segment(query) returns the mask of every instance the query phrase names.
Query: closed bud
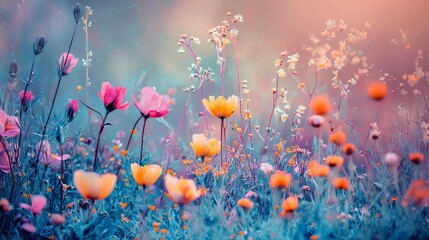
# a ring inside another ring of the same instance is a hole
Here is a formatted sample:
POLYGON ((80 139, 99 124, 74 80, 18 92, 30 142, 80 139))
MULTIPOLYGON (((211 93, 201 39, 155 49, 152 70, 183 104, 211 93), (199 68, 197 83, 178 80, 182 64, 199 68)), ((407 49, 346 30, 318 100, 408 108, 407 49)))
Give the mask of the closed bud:
POLYGON ((78 3, 74 5, 74 10, 73 14, 74 12, 75 23, 77 24, 80 20, 82 16, 82 12, 79 4, 78 3))
POLYGON ((15 60, 13 60, 10 65, 9 72, 10 77, 14 78, 15 77, 16 77, 18 69, 18 66, 15 60))
POLYGON ((67 105, 66 112, 66 121, 71 122, 76 117, 78 110, 78 100, 74 99, 70 99, 67 105))
POLYGON ((44 38, 46 37, 40 36, 42 37, 37 37, 34 42, 33 45, 33 51, 34 55, 39 55, 43 50, 47 42, 48 41, 44 38))

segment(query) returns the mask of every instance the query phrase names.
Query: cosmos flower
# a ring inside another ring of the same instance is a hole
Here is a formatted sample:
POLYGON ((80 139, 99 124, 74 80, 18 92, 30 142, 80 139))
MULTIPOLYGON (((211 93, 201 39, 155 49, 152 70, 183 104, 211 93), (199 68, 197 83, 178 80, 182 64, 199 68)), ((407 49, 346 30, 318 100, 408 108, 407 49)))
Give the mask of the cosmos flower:
POLYGON ((140 99, 138 102, 133 93, 132 97, 134 104, 145 118, 155 118, 162 117, 169 113, 170 109, 170 97, 167 95, 161 95, 156 92, 152 87, 143 87, 140 92, 140 99))
POLYGON ((197 190, 197 188, 193 180, 187 179, 179 179, 170 175, 171 174, 167 174, 165 177, 165 186, 167 190, 168 194, 168 195, 172 201, 182 206, 191 202, 198 198, 202 195, 202 190, 197 190))
POLYGON ((207 138, 204 134, 194 134, 192 137, 192 141, 190 144, 195 154, 200 157, 211 157, 217 154, 221 149, 221 143, 216 138, 212 138, 208 139, 207 138))
POLYGON ((0 136, 7 137, 16 137, 20 132, 20 127, 19 123, 18 118, 14 116, 10 116, 5 112, 2 110, 0 110, 0 136))
POLYGON ((65 52, 60 57, 58 61, 58 73, 60 76, 64 76, 70 74, 73 69, 77 64, 78 62, 78 58, 75 58, 73 54, 65 52))
POLYGON ((227 99, 224 98, 226 97, 220 96, 216 99, 215 100, 214 96, 209 96, 209 100, 205 99, 201 100, 206 109, 211 114, 215 117, 222 119, 225 119, 230 117, 236 110, 238 108, 239 100, 237 96, 233 95, 227 99))
POLYGON ((47 203, 47 200, 45 196, 37 195, 31 197, 31 206, 27 204, 23 203, 20 204, 20 207, 24 209, 30 210, 33 214, 33 215, 37 215, 41 214, 47 203))
POLYGON ((147 187, 153 185, 157 180, 160 176, 162 172, 162 167, 158 165, 151 164, 143 166, 139 166, 136 162, 131 164, 131 169, 133 176, 135 180, 139 185, 147 187))
POLYGON ((108 173, 101 176, 94 172, 87 172, 82 170, 78 170, 74 172, 73 177, 74 184, 77 189, 82 196, 86 199, 93 200, 93 201, 98 200, 102 200, 106 198, 110 195, 114 188, 118 177, 114 174, 108 173))
POLYGON ((50 144, 47 140, 43 140, 43 143, 38 143, 36 147, 36 149, 40 149, 41 147, 40 162, 46 166, 48 166, 55 170, 57 170, 60 168, 61 162, 67 160, 71 158, 71 155, 68 154, 58 155, 51 152, 51 148, 50 144))
POLYGON ((270 176, 270 186, 275 189, 280 188, 284 188, 288 187, 291 184, 292 180, 292 175, 289 174, 283 171, 278 171, 270 176))
POLYGON ((116 88, 112 86, 109 82, 103 82, 101 87, 101 91, 98 94, 99 98, 103 101, 105 107, 108 112, 111 112, 117 109, 123 110, 128 108, 129 104, 128 102, 123 102, 126 94, 126 89, 122 86, 116 88))

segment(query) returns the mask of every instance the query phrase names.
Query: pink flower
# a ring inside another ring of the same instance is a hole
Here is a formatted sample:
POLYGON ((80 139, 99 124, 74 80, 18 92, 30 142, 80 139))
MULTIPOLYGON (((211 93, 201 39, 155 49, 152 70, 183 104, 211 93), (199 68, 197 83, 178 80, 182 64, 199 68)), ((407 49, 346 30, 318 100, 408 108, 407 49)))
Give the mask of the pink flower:
POLYGON ((23 203, 20 204, 20 207, 24 209, 30 210, 33 214, 33 215, 37 215, 41 214, 47 203, 47 201, 46 197, 40 195, 36 195, 31 198, 31 206, 27 204, 23 203))
POLYGON ((0 170, 5 173, 7 174, 8 173, 11 171, 11 168, 6 150, 3 145, 4 144, 0 144, 0 170))
POLYGON ((129 104, 128 102, 123 102, 126 94, 126 89, 122 86, 116 88, 112 86, 109 82, 103 82, 101 87, 101 91, 97 94, 103 102, 107 111, 109 112, 113 111, 117 109, 123 110, 128 108, 129 104))
POLYGON ((19 123, 18 118, 14 116, 10 116, 5 112, 2 110, 0 110, 0 136, 7 137, 16 137, 20 132, 20 127, 19 123))
POLYGON ((25 223, 21 225, 21 228, 30 233, 32 233, 36 232, 36 229, 34 225, 30 223, 25 223))
POLYGON ((78 105, 78 100, 74 99, 70 99, 67 105, 66 114, 67 121, 70 122, 74 119, 78 111, 79 103, 78 105))
POLYGON ((63 53, 60 57, 58 61, 58 74, 61 76, 70 74, 73 69, 77 64, 78 62, 78 58, 75 58, 73 54, 69 53, 63 53))
POLYGON ((162 117, 169 113, 170 109, 170 97, 166 95, 161 95, 156 92, 153 88, 149 87, 144 87, 140 93, 140 101, 138 102, 133 94, 132 96, 134 104, 145 118, 155 118, 162 117))
POLYGON ((51 154, 51 149, 50 145, 48 141, 44 140, 42 147, 40 142, 37 144, 36 149, 42 148, 41 151, 40 162, 46 166, 50 166, 53 170, 58 170, 61 164, 61 161, 63 161, 67 160, 71 158, 71 155, 67 154, 59 155, 52 153, 51 154))
POLYGON ((22 105, 26 104, 27 103, 32 101, 34 97, 31 91, 29 90, 28 89, 25 93, 25 97, 24 94, 24 90, 22 90, 21 92, 20 90, 19 96, 21 104, 22 105))

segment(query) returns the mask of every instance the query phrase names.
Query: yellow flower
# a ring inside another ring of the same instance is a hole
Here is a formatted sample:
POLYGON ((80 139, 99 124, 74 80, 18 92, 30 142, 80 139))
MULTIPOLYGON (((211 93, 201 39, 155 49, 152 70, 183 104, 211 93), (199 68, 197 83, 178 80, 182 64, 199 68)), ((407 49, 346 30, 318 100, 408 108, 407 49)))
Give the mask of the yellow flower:
POLYGON ((110 195, 115 185, 117 180, 117 175, 108 173, 101 176, 94 172, 86 172, 82 170, 78 170, 74 172, 73 177, 74 184, 77 189, 82 196, 87 199, 92 200, 100 200, 104 199, 110 195))
POLYGON ((197 188, 193 180, 187 179, 179 179, 170 175, 171 174, 167 174, 165 177, 165 186, 167 190, 168 194, 168 195, 172 201, 180 205, 188 204, 198 198, 201 194, 201 190, 197 190, 197 188))
POLYGON ((136 162, 131 164, 131 169, 133 176, 135 180, 139 185, 148 187, 154 184, 160 176, 162 172, 162 170, 161 166, 152 164, 146 165, 142 167, 143 166, 139 166, 136 162))
POLYGON ((210 112, 213 116, 221 119, 225 119, 230 117, 238 107, 239 101, 239 100, 237 96, 233 95, 227 99, 224 98, 226 97, 220 96, 216 99, 215 100, 214 96, 209 96, 209 100, 205 99, 202 100, 202 102, 208 112, 210 112))
POLYGON ((221 145, 220 141, 214 138, 209 139, 208 140, 204 134, 194 134, 192 137, 192 142, 190 144, 195 154, 200 157, 211 157, 215 155, 220 151, 221 145))

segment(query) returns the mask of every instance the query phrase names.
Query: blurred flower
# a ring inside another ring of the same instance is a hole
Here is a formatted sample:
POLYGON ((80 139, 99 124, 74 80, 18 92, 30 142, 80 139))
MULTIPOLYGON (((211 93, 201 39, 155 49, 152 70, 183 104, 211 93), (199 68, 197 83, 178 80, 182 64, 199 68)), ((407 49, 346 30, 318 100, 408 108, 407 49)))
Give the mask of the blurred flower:
POLYGON ((234 95, 225 100, 225 97, 221 96, 220 96, 216 99, 215 100, 214 96, 209 96, 209 100, 205 99, 202 100, 203 104, 208 112, 210 112, 213 116, 221 119, 225 119, 230 117, 238 107, 239 101, 238 97, 234 95))
POLYGON ((10 65, 9 70, 9 76, 13 78, 15 78, 17 74, 18 68, 18 66, 15 60, 13 60, 10 65))
POLYGON ((356 149, 355 145, 351 143, 348 143, 344 145, 342 149, 343 152, 347 155, 352 155, 356 150, 356 149))
MULTIPOLYGON (((7 174, 8 173, 11 171, 11 165, 10 167, 9 157, 7 153, 7 149, 2 145, 4 144, 0 144, 0 169, 2 172, 7 174)), ((6 146, 7 148, 7 142, 5 142, 6 146)))
POLYGON ((31 197, 31 206, 27 204, 23 203, 20 204, 20 207, 24 209, 30 210, 33 214, 33 215, 37 215, 41 214, 47 203, 47 200, 45 196, 37 195, 31 197))
POLYGON ((407 207, 410 203, 411 204, 422 207, 428 207, 429 205, 429 186, 428 181, 424 181, 421 179, 417 179, 412 182, 410 187, 409 188, 402 201, 402 205, 407 207))
POLYGON ((52 214, 50 218, 51 222, 55 225, 59 225, 63 224, 65 220, 64 216, 63 216, 60 214, 52 214))
POLYGON ((151 164, 143 166, 143 167, 138 165, 137 163, 132 163, 131 165, 131 169, 133 176, 135 180, 139 185, 147 187, 153 185, 157 180, 160 176, 162 172, 162 167, 158 165, 151 164))
POLYGON ((26 91, 24 97, 24 90, 23 90, 19 92, 20 103, 25 113, 28 109, 28 106, 29 104, 33 99, 34 98, 32 92, 29 90, 26 91))
POLYGON ((381 82, 378 81, 368 84, 367 89, 368 96, 373 99, 379 101, 385 98, 387 94, 388 89, 386 84, 385 84, 381 82))
POLYGON ((325 177, 329 175, 330 171, 329 167, 325 165, 323 165, 314 160, 311 160, 308 165, 308 173, 310 177, 325 177))
POLYGON ((345 144, 347 140, 345 133, 343 132, 341 128, 340 129, 333 133, 329 136, 329 141, 337 145, 337 146, 341 146, 345 144))
POLYGON ((30 223, 25 223, 21 225, 21 228, 30 233, 32 233, 36 232, 36 229, 34 225, 30 223))
POLYGON ((162 117, 169 113, 170 109, 170 97, 166 95, 161 95, 156 92, 152 87, 143 87, 140 92, 140 102, 135 98, 134 93, 132 96, 134 104, 145 118, 155 118, 162 117))
POLYGON ((422 153, 416 152, 412 152, 414 153, 410 153, 409 156, 410 161, 417 165, 424 161, 424 155, 422 153))
POLYGON ((291 184, 292 180, 292 175, 289 174, 283 171, 278 171, 270 176, 270 186, 275 189, 280 188, 286 188, 291 184))
POLYGON ((82 12, 79 4, 78 3, 74 5, 74 9, 73 12, 76 25, 78 23, 79 23, 80 20, 82 16, 83 12, 82 12))
POLYGON ((324 115, 330 112, 331 108, 331 105, 329 99, 325 96, 317 96, 313 97, 310 103, 310 107, 313 112, 318 115, 324 115))
POLYGON ((184 205, 189 203, 201 196, 202 192, 201 190, 197 190, 196 186, 193 180, 187 179, 179 179, 170 175, 171 174, 167 174, 165 177, 165 186, 167 190, 168 194, 168 195, 172 201, 180 205, 184 205))
POLYGON ((238 200, 237 205, 244 209, 249 210, 253 208, 254 204, 249 198, 240 198, 242 199, 238 200))
POLYGON ((345 178, 338 177, 333 180, 333 184, 335 188, 344 190, 348 190, 349 186, 349 180, 346 178, 345 178))
POLYGON ((381 132, 376 122, 370 124, 370 133, 369 135, 372 139, 376 140, 378 139, 380 134, 381 134, 381 132))
POLYGON ((128 102, 123 102, 126 94, 126 89, 122 86, 116 88, 112 86, 109 82, 103 82, 101 87, 101 91, 98 94, 99 98, 103 101, 105 107, 108 112, 111 112, 117 109, 123 110, 128 108, 129 104, 128 102))
POLYGON ((291 213, 295 211, 298 207, 299 203, 298 200, 298 198, 294 196, 290 196, 284 200, 282 204, 282 208, 283 214, 291 213))
POLYGON ((73 54, 64 52, 60 57, 58 61, 58 74, 62 76, 70 74, 73 69, 77 64, 78 62, 78 58, 75 58, 73 54))
POLYGON ((326 160, 326 164, 331 167, 341 167, 343 165, 343 161, 344 161, 343 157, 339 156, 330 155, 332 156, 327 156, 325 162, 326 160))
POLYGON ((272 172, 273 170, 274 172, 274 168, 271 164, 267 163, 261 163, 260 166, 260 170, 267 174, 272 172))
POLYGON ((326 119, 322 116, 318 115, 313 115, 309 117, 309 121, 310 125, 316 128, 318 128, 324 123, 324 119, 326 119))
POLYGON ((42 37, 37 37, 33 43, 33 51, 34 55, 39 55, 43 50, 47 42, 48 41, 44 38, 46 37, 40 36, 42 37))
POLYGON ((5 112, 2 110, 0 110, 0 136, 7 137, 16 137, 20 132, 20 127, 19 123, 18 118, 14 116, 10 116, 5 112))
POLYGON ((221 149, 221 143, 216 138, 212 138, 208 139, 207 138, 204 134, 193 134, 192 138, 192 142, 190 144, 195 154, 200 157, 211 157, 217 154, 221 149))
POLYGON ((40 162, 46 166, 50 166, 52 169, 57 170, 60 168, 61 162, 67 160, 71 158, 71 155, 67 154, 59 155, 51 153, 51 148, 50 144, 47 140, 43 140, 43 143, 39 142, 36 146, 36 149, 41 149, 40 158, 40 162), (43 144, 43 146, 40 145, 43 144))
POLYGON ((12 208, 12 207, 7 199, 3 198, 1 198, 0 201, 0 211, 5 212, 9 212, 12 208))
POLYGON ((78 170, 74 172, 73 177, 74 184, 77 189, 82 196, 86 199, 93 200, 100 200, 104 199, 110 195, 114 188, 117 180, 117 176, 115 174, 107 173, 101 176, 94 172, 87 172, 82 170, 78 170))
POLYGON ((400 158, 396 153, 390 152, 388 153, 386 153, 385 157, 384 155, 384 160, 385 164, 389 167, 398 168, 400 164, 401 159, 400 158))
POLYGON ((76 116, 78 111, 79 105, 79 103, 77 99, 70 99, 67 104, 66 113, 66 118, 68 122, 72 122, 73 120, 76 116))

